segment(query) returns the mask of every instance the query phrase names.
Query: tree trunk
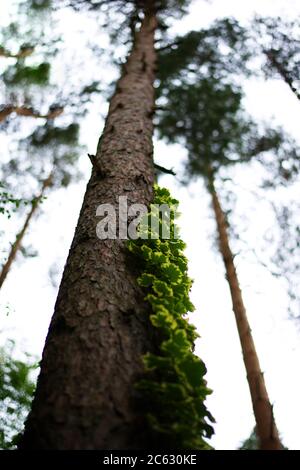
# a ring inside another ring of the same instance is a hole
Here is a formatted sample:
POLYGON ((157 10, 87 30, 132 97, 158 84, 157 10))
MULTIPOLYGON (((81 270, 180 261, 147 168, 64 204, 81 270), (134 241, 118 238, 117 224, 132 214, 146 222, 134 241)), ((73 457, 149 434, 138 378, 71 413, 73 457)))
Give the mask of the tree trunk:
POLYGON ((154 45, 154 35, 157 24, 156 15, 146 14, 140 30, 135 37, 133 49, 127 60, 111 101, 105 127, 99 143, 96 156, 92 156, 93 168, 60 287, 54 313, 45 344, 35 398, 20 444, 20 449, 125 449, 145 447, 144 420, 136 407, 134 386, 143 369, 141 355, 152 349, 153 333, 148 319, 149 308, 143 300, 144 295, 136 283, 137 269, 127 250, 124 240, 116 239, 99 240, 96 235, 96 209, 98 205, 110 203, 118 212, 118 196, 128 196, 128 204, 140 203, 148 205, 152 202, 154 177, 152 136, 153 130, 154 89, 153 85, 156 60, 154 45))
POLYGON ((43 182, 42 188, 40 194, 36 197, 34 199, 31 203, 31 208, 25 219, 23 226, 21 230, 17 235, 14 243, 12 244, 9 255, 6 262, 4 264, 0 273, 0 289, 5 281, 11 267, 13 263, 16 258, 16 256, 22 245, 23 239, 26 233, 32 219, 37 209, 40 202, 44 195, 46 189, 50 186, 51 182, 52 174, 43 182))
POLYGON ((282 450, 282 445, 280 441, 273 413, 273 408, 269 399, 263 375, 261 370, 245 308, 234 262, 234 258, 229 243, 226 220, 220 204, 219 198, 215 189, 213 179, 211 179, 209 185, 212 198, 213 208, 217 225, 219 240, 220 251, 222 255, 230 289, 233 307, 243 354, 244 363, 245 365, 256 423, 256 431, 260 444, 260 450, 282 450))

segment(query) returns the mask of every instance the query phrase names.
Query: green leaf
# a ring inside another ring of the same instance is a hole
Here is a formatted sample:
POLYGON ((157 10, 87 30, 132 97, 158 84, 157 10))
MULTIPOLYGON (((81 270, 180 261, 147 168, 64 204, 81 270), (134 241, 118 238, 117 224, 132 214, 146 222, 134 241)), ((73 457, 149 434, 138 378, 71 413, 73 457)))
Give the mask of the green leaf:
POLYGON ((150 318, 152 325, 158 328, 165 329, 163 330, 168 330, 175 329, 177 325, 177 323, 175 319, 163 305, 162 305, 158 307, 156 312, 155 315, 151 315, 150 318))
POLYGON ((147 353, 143 358, 146 368, 152 370, 152 369, 169 370, 172 366, 172 362, 170 358, 157 356, 153 354, 149 353, 147 353))
POLYGON ((194 355, 190 354, 178 363, 180 369, 185 375, 189 383, 193 387, 200 387, 203 383, 203 377, 207 371, 205 366, 203 362, 198 358, 194 355))
POLYGON ((174 282, 178 282, 181 278, 181 272, 180 270, 175 264, 171 263, 163 263, 161 266, 161 270, 168 280, 173 283, 174 282))
POLYGON ((158 296, 160 297, 165 296, 170 296, 170 298, 173 294, 172 288, 170 288, 166 282, 158 280, 155 280, 153 284, 153 289, 158 296))
POLYGON ((140 286, 144 287, 148 287, 152 285, 156 278, 153 274, 145 273, 144 273, 138 278, 138 282, 140 286))
POLYGON ((190 342, 188 341, 186 333, 184 330, 177 330, 172 334, 169 340, 163 342, 162 345, 162 350, 166 353, 168 353, 171 357, 176 358, 178 358, 187 353, 190 352, 191 348, 190 342))

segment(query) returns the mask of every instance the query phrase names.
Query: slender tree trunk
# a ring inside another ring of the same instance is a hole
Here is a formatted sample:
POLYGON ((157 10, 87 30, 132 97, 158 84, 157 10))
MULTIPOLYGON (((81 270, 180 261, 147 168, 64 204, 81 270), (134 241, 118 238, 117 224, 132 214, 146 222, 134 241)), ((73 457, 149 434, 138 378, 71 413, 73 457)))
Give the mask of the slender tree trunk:
POLYGON ((96 209, 98 205, 110 203, 118 211, 118 196, 128 196, 128 204, 140 203, 148 205, 152 202, 154 175, 152 137, 153 129, 152 118, 154 106, 154 73, 156 65, 156 57, 154 47, 154 35, 157 24, 156 15, 146 14, 140 30, 136 35, 132 52, 129 56, 111 101, 103 134, 99 142, 96 156, 91 156, 93 168, 60 287, 54 313, 45 344, 36 394, 20 445, 20 449, 122 449, 147 447, 143 433, 144 421, 135 404, 135 384, 143 369, 141 355, 152 349, 153 333, 148 320, 148 308, 143 299, 143 294, 136 282, 137 268, 128 253, 124 240, 99 240, 96 235, 96 209))
POLYGON ((0 289, 6 279, 10 269, 22 245, 23 239, 26 233, 32 219, 35 213, 38 208, 39 204, 42 199, 47 188, 50 186, 51 183, 52 173, 43 183, 40 194, 36 197, 34 199, 31 203, 31 208, 25 219, 23 226, 21 230, 17 235, 15 240, 11 247, 7 260, 3 266, 0 273, 0 289))
POLYGON ((260 442, 260 450, 282 450, 282 445, 280 441, 273 413, 273 408, 269 399, 264 379, 260 366, 254 342, 249 325, 236 270, 234 263, 234 258, 230 248, 226 220, 220 204, 219 198, 215 189, 213 179, 211 179, 209 186, 212 198, 213 208, 217 225, 219 240, 220 251, 222 255, 226 271, 227 279, 229 284, 234 312, 243 354, 243 357, 247 375, 256 423, 256 432, 260 442))
POLYGON ((288 72, 283 65, 279 62, 274 53, 270 50, 264 50, 264 52, 268 59, 272 67, 277 71, 284 81, 299 100, 300 100, 300 94, 294 86, 293 81, 288 72))

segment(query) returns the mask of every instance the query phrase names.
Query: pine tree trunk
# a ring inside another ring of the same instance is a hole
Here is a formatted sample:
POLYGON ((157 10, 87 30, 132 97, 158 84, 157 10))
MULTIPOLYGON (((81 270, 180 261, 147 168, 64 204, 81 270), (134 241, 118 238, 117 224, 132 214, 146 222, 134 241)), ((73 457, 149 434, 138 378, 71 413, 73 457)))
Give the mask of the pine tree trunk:
POLYGON ((282 445, 280 441, 273 413, 273 409, 269 399, 262 371, 261 370, 245 308, 234 262, 234 258, 229 243, 226 220, 220 204, 219 198, 215 189, 213 179, 211 179, 209 185, 212 198, 213 208, 218 230, 220 251, 222 255, 225 267, 227 279, 230 289, 233 307, 243 354, 243 357, 247 375, 256 423, 256 431, 260 444, 260 450, 282 450, 282 445))
POLYGON ((0 275, 0 289, 5 281, 13 263, 14 262, 19 251, 22 245, 23 239, 26 233, 32 219, 44 195, 45 191, 51 183, 51 179, 52 175, 50 175, 43 183, 42 188, 40 194, 36 197, 34 199, 31 203, 31 208, 25 219, 23 226, 21 230, 17 235, 15 240, 11 247, 7 260, 3 266, 0 275))
POLYGON ((136 34, 133 49, 127 60, 111 101, 105 127, 93 163, 92 175, 88 184, 82 208, 60 287, 43 354, 35 398, 20 445, 20 449, 128 449, 148 446, 143 432, 144 420, 136 407, 134 386, 143 369, 141 355, 152 349, 153 335, 148 319, 149 310, 143 299, 144 295, 136 283, 137 268, 130 256, 123 240, 99 240, 96 235, 96 209, 99 204, 109 203, 118 210, 118 196, 128 196, 128 204, 141 203, 148 206, 152 202, 154 177, 152 136, 153 130, 152 118, 154 106, 154 75, 156 64, 154 37, 157 21, 155 15, 148 14, 143 21, 140 31, 136 34))

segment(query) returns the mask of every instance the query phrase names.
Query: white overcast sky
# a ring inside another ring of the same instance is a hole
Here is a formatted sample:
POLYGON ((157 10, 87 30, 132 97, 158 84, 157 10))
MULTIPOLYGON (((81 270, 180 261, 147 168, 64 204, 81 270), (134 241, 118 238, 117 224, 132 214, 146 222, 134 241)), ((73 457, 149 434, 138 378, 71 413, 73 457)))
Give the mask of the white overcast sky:
MULTIPOLYGON (((254 422, 240 347, 231 306, 231 301, 221 260, 212 247, 213 243, 214 223, 211 217, 209 201, 200 181, 187 188, 181 188, 172 177, 164 176, 160 183, 168 187, 180 201, 182 235, 188 246, 187 252, 190 262, 190 273, 194 281, 191 297, 197 309, 191 316, 202 338, 197 342, 197 352, 204 360, 208 369, 207 382, 214 391, 208 402, 209 409, 216 418, 215 435, 211 443, 218 449, 236 449, 242 440, 248 437, 253 427, 254 422)), ((24 260, 12 269, 0 297, 2 342, 6 337, 15 338, 28 351, 40 356, 57 293, 50 283, 48 273, 50 265, 58 259, 61 267, 65 259, 73 234, 90 169, 86 157, 82 157, 86 178, 66 191, 57 191, 44 203, 43 212, 32 228, 26 241, 37 249, 40 255, 36 258, 24 260), (7 305, 11 313, 6 317, 2 313, 7 305)), ((237 258, 237 266, 250 321, 279 429, 286 445, 291 449, 300 449, 299 417, 300 378, 299 371, 300 356, 299 333, 295 324, 287 318, 287 298, 282 284, 254 262, 253 258, 246 255, 237 258)), ((237 0, 215 0, 207 3, 199 0, 193 3, 189 16, 176 25, 176 30, 182 33, 208 25, 213 19, 231 15, 244 22, 255 13, 293 18, 300 15, 300 2, 296 0, 253 0, 248 2, 237 0)), ((256 117, 265 119, 272 117, 297 137, 300 111, 300 104, 287 87, 279 80, 266 83, 256 80, 247 83, 247 108, 256 117)), ((246 216, 247 240, 255 244, 259 242, 257 238, 267 225, 269 215, 264 204, 259 204, 247 189, 254 180, 254 175, 244 170, 239 175, 243 189, 238 189, 237 212, 246 216)), ((184 151, 178 146, 167 147, 164 143, 156 143, 156 161, 172 166, 184 157, 184 151)), ((86 141, 90 152, 94 153, 102 123, 101 117, 94 116, 92 125, 86 126, 86 141)), ((7 0, 0 0, 0 19, 7 9, 7 0)), ((76 25, 66 22, 65 27, 70 29, 71 38, 76 25)))

